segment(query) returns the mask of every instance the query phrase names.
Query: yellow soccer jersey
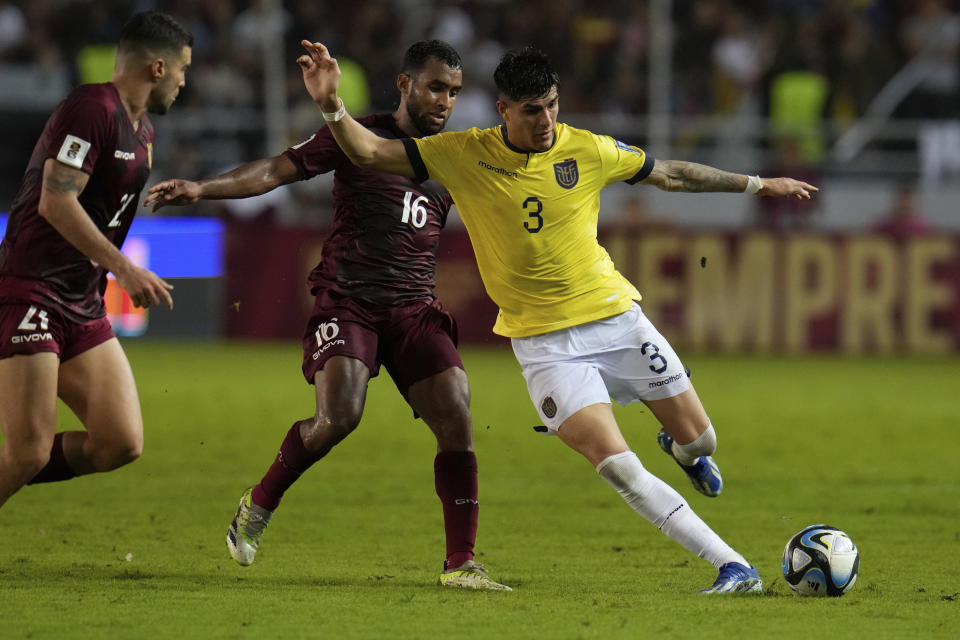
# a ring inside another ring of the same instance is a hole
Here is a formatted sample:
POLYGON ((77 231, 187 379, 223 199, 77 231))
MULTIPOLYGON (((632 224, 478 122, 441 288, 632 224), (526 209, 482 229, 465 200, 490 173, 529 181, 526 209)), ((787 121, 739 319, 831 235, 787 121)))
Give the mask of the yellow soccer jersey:
POLYGON ((600 189, 620 180, 633 184, 649 175, 654 160, 637 147, 559 123, 553 148, 539 153, 519 151, 506 140, 504 126, 443 133, 429 137, 403 141, 418 178, 437 180, 450 191, 470 236, 486 292, 501 309, 493 332, 509 337, 528 337, 622 313, 641 297, 634 286, 621 275, 597 240, 600 189))

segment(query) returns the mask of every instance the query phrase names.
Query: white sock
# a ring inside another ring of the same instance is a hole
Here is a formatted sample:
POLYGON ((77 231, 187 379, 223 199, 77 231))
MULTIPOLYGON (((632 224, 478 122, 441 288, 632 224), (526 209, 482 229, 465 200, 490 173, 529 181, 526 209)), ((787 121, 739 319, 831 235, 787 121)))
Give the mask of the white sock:
POLYGON ((748 562, 738 553, 728 545, 699 518, 678 492, 645 469, 634 452, 628 451, 607 457, 597 465, 597 471, 624 499, 637 513, 655 525, 665 534, 696 555, 705 559, 718 568, 728 562, 736 562, 749 566, 748 562))
POLYGON ((699 457, 712 455, 716 449, 717 443, 716 432, 711 422, 705 431, 692 442, 682 445, 674 441, 672 445, 672 451, 676 460, 682 464, 689 466, 694 464, 699 457))

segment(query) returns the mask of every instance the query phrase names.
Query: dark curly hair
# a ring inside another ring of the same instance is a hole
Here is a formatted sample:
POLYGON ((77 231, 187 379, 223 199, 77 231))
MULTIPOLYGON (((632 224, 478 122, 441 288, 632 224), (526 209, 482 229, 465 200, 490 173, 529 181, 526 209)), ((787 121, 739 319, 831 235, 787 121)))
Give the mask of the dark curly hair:
POLYGON ((546 54, 535 47, 528 46, 518 50, 509 51, 502 56, 494 74, 494 79, 499 95, 514 101, 539 98, 549 93, 552 88, 560 86, 559 77, 546 54))

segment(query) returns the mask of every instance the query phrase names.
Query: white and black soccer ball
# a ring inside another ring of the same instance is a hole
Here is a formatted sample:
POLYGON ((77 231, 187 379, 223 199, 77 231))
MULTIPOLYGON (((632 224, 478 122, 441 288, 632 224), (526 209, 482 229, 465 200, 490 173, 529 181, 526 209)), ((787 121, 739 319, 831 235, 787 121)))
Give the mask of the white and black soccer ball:
POLYGON ((859 554, 856 546, 850 537, 842 530, 822 524, 815 524, 807 527, 792 536, 786 545, 782 560, 782 572, 787 583, 793 591, 802 596, 841 596, 851 589, 857 579, 859 571, 859 554))

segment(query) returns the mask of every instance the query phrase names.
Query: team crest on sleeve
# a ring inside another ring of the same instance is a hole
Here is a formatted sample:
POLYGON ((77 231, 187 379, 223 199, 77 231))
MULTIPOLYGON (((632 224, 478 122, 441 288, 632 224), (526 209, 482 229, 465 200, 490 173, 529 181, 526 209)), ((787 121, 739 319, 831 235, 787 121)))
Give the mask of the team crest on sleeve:
POLYGON ((625 151, 639 155, 640 151, 636 148, 621 141, 614 138, 614 141, 617 147, 625 151))
POLYGON ((578 182, 579 174, 576 159, 572 158, 559 163, 554 164, 555 177, 558 184, 565 189, 569 189, 575 186, 578 182))
POLYGON ((57 160, 67 165, 75 168, 82 169, 84 159, 90 147, 90 142, 84 140, 72 135, 67 135, 57 156, 57 160))

